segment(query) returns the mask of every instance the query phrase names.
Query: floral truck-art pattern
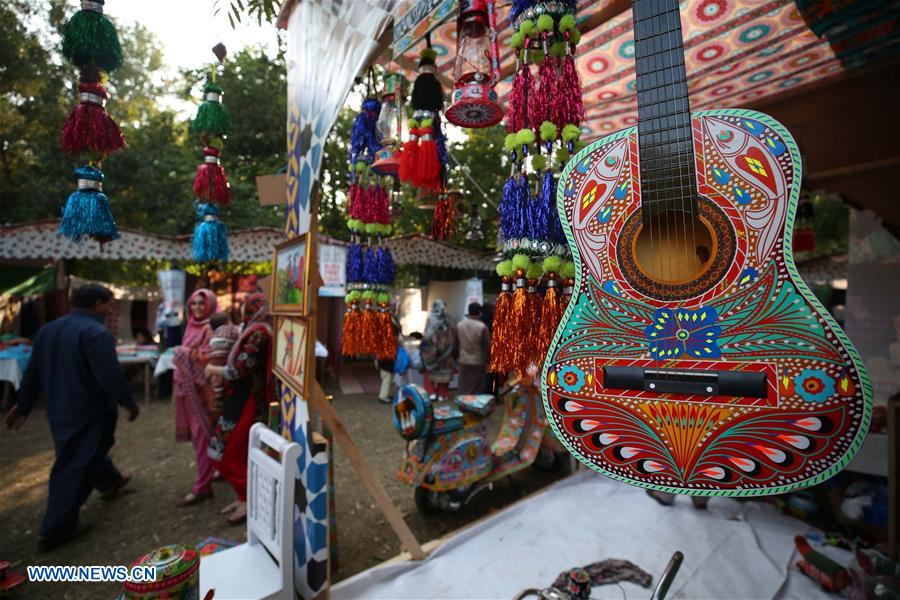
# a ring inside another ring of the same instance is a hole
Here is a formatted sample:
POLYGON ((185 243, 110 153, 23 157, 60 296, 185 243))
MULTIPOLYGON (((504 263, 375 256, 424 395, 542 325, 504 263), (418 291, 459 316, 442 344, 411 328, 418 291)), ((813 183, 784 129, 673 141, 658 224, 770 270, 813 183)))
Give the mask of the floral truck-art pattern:
POLYGON ((800 186, 800 154, 788 131, 768 116, 747 110, 718 110, 694 113, 692 123, 698 189, 712 228, 718 233, 719 253, 729 260, 709 263, 720 272, 703 285, 672 286, 673 293, 656 293, 634 269, 634 257, 627 254, 628 225, 642 208, 636 126, 592 143, 573 158, 563 172, 558 189, 558 207, 578 269, 575 292, 552 343, 540 378, 546 414, 558 438, 586 465, 613 478, 642 487, 683 494, 748 496, 784 492, 816 484, 834 475, 849 462, 864 439, 871 417, 871 386, 856 349, 802 281, 793 262, 790 245, 800 186), (664 392, 604 385, 607 367, 638 367, 658 373, 741 372, 765 383, 755 397, 728 396, 708 387, 709 394, 664 392))

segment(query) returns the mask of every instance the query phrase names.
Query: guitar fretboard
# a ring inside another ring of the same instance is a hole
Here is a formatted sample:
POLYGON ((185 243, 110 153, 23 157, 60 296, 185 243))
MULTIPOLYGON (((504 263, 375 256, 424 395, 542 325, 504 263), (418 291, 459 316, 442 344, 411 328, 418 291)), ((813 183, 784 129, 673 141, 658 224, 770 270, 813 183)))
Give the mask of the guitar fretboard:
POLYGON ((696 180, 690 118, 690 112, 678 0, 634 0, 633 7, 639 135, 642 207, 646 218, 664 210, 680 210, 696 212, 696 180))

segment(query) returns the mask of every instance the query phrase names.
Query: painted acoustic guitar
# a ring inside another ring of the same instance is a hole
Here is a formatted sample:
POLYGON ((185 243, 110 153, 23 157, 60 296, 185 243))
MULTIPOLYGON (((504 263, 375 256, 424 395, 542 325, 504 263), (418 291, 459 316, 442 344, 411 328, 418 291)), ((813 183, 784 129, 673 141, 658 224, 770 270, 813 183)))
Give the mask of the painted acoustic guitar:
POLYGON ((578 269, 575 292, 552 343, 541 378, 545 409, 558 438, 586 465, 613 478, 639 486, 683 494, 744 496, 786 492, 824 481, 846 466, 861 444, 871 419, 871 387, 856 349, 802 281, 792 260, 791 239, 801 180, 800 153, 786 128, 765 114, 744 110, 717 110, 689 113, 678 0, 636 0, 633 5, 639 125, 598 140, 577 154, 564 170, 558 192, 558 206, 578 269))

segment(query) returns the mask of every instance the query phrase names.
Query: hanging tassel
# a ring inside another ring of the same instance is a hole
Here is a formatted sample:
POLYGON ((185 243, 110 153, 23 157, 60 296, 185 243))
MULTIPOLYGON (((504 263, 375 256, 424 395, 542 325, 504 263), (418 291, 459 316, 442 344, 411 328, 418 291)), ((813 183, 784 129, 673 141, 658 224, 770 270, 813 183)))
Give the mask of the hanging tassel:
POLYGON ((558 61, 548 52, 548 36, 553 33, 554 24, 553 17, 548 14, 542 14, 537 21, 537 31, 541 38, 544 56, 538 69, 539 85, 528 107, 528 115, 529 123, 538 124, 550 119, 556 108, 558 81, 558 61))
POLYGON ((529 64, 524 59, 517 70, 513 81, 508 104, 508 110, 506 118, 506 123, 507 131, 511 133, 519 131, 525 127, 526 98, 531 98, 534 94, 534 82, 530 70, 529 64))
POLYGON ((214 83, 210 82, 205 85, 203 92, 203 101, 199 107, 196 115, 191 124, 191 131, 196 134, 202 134, 205 142, 208 146, 210 137, 220 138, 228 135, 231 130, 230 117, 221 100, 223 93, 223 89, 214 83))
POLYGON ((536 375, 537 366, 542 359, 540 352, 542 344, 538 338, 540 329, 541 307, 541 299, 536 289, 543 272, 542 266, 537 263, 531 263, 525 272, 526 283, 523 308, 520 313, 516 313, 519 324, 518 332, 520 339, 515 357, 515 367, 518 376, 532 378, 536 375))
POLYGON ((435 113, 433 124, 435 139, 440 167, 438 174, 438 189, 446 189, 446 183, 447 179, 446 175, 449 156, 446 144, 446 137, 441 126, 441 118, 439 113, 435 113))
POLYGON ((386 188, 381 185, 376 185, 373 194, 373 222, 380 224, 389 224, 391 220, 390 209, 390 202, 386 188))
POLYGON ((377 280, 375 283, 386 285, 391 285, 396 275, 396 267, 390 250, 384 246, 379 246, 376 251, 376 276, 377 280))
POLYGON ((390 295, 386 293, 378 294, 377 300, 378 304, 378 336, 377 334, 378 346, 375 357, 379 360, 394 360, 396 356, 398 347, 397 335, 394 330, 389 306, 390 304, 390 295))
POLYGON ((197 167, 193 188, 195 198, 208 202, 215 202, 221 205, 227 205, 230 201, 230 186, 223 168, 220 163, 220 152, 217 148, 206 146, 203 151, 204 155, 204 162, 197 167))
MULTIPOLYGON (((548 240, 548 231, 549 213, 548 206, 544 199, 541 188, 539 188, 534 195, 530 198, 528 206, 528 219, 531 229, 528 237, 535 240, 548 240)), ((540 173, 545 170, 547 161, 545 155, 535 155, 532 159, 532 166, 536 173, 540 173)))
POLYGON ((62 35, 62 54, 70 63, 79 68, 94 65, 107 72, 114 71, 122 65, 122 51, 115 28, 111 22, 103 13, 104 0, 82 0, 80 11, 76 12, 64 27, 62 35))
POLYGON ((541 193, 541 203, 545 206, 547 213, 547 232, 546 239, 553 244, 558 245, 565 245, 567 241, 563 230, 557 205, 556 194, 557 183, 553 171, 549 169, 544 172, 541 193))
POLYGON ((347 310, 344 316, 342 344, 342 356, 354 356, 360 353, 359 344, 362 313, 359 309, 359 303, 361 296, 360 291, 351 291, 345 297, 345 301, 347 305, 347 310))
POLYGON ((416 164, 418 160, 419 132, 420 133, 418 120, 414 118, 409 120, 409 136, 407 141, 403 143, 400 159, 400 165, 398 173, 398 177, 401 182, 405 182, 412 183, 416 164))
POLYGON ((513 266, 511 261, 507 260, 499 263, 496 268, 496 272, 501 278, 501 290, 496 302, 491 335, 490 360, 489 372, 506 374, 512 367, 511 344, 510 335, 510 321, 512 310, 512 295, 511 291, 512 285, 513 266))
POLYGON ((440 191, 441 187, 440 177, 441 167, 439 152, 434 132, 433 113, 421 120, 419 151, 413 181, 415 186, 422 189, 435 192, 440 191))
POLYGON ((560 310, 561 314, 565 312, 569 302, 574 292, 574 288, 576 271, 576 266, 574 262, 568 261, 561 266, 559 274, 563 281, 563 293, 560 299, 560 310))
POLYGON ((347 194, 348 200, 348 214, 351 219, 360 219, 360 212, 361 208, 360 204, 361 186, 355 181, 349 185, 347 194))
POLYGON ((543 268, 548 277, 547 288, 542 302, 539 333, 537 339, 540 345, 538 365, 542 365, 549 350, 550 345, 561 319, 558 273, 562 265, 562 259, 556 256, 551 256, 544 259, 543 268))
POLYGON ((446 240, 452 237, 455 208, 453 200, 451 196, 447 194, 442 194, 438 200, 434 209, 431 232, 431 237, 440 240, 446 240))
POLYGON ((524 371, 528 353, 527 346, 529 339, 525 332, 527 326, 526 321, 529 310, 527 304, 526 272, 530 264, 529 256, 522 254, 517 254, 512 258, 515 286, 512 296, 511 312, 507 322, 509 328, 508 332, 511 360, 510 367, 518 373, 524 371))
POLYGON ((377 269, 377 258, 375 250, 372 246, 366 247, 363 264, 363 282, 372 284, 377 283, 378 274, 377 269))
POLYGON ((418 66, 418 75, 414 83, 410 101, 414 111, 422 110, 437 113, 442 109, 444 101, 443 91, 440 82, 436 76, 436 64, 437 52, 431 48, 430 39, 426 37, 427 47, 420 52, 420 58, 418 66))
POLYGON ((372 98, 366 98, 362 104, 361 110, 355 118, 352 130, 350 150, 350 160, 352 164, 362 161, 370 164, 374 159, 375 153, 382 148, 376 126, 381 106, 379 100, 372 98))
POLYGON ((556 114, 558 118, 553 120, 559 128, 567 124, 580 125, 584 119, 583 92, 574 57, 575 48, 580 40, 580 33, 575 24, 574 14, 566 14, 560 20, 559 29, 568 42, 559 82, 559 91, 557 96, 558 108, 556 114))
POLYGON ((196 215, 198 223, 194 230, 192 243, 194 260, 198 262, 227 261, 229 254, 229 249, 226 226, 219 219, 219 209, 216 205, 208 203, 196 203, 196 215))
POLYGON ((103 173, 91 165, 75 169, 74 173, 77 179, 77 190, 70 195, 64 208, 58 232, 79 244, 87 236, 103 244, 119 238, 117 225, 111 211, 107 197, 102 191, 103 173))
POLYGON ((79 83, 80 102, 70 113, 62 129, 60 145, 63 152, 73 155, 87 154, 93 160, 100 160, 125 147, 125 141, 121 130, 104 109, 108 95, 104 87, 98 83, 79 83))
POLYGON ((369 290, 363 292, 364 309, 362 312, 362 317, 360 329, 359 346, 360 353, 365 354, 375 354, 377 343, 377 339, 379 331, 378 324, 377 312, 374 305, 375 301, 375 295, 373 291, 369 290))

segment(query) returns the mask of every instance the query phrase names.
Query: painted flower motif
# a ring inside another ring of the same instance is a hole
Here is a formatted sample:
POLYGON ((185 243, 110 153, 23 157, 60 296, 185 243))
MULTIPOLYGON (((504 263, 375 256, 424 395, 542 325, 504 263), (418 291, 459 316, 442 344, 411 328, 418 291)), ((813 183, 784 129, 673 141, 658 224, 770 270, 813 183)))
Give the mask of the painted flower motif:
POLYGON ((568 392, 573 393, 578 391, 585 385, 585 374, 581 369, 574 365, 568 365, 559 370, 560 386, 568 392))
POLYGON ((721 351, 716 343, 722 327, 715 325, 718 315, 714 308, 707 307, 695 310, 662 308, 655 312, 652 324, 646 328, 645 332, 650 343, 650 355, 656 359, 673 359, 685 354, 694 358, 717 358, 721 356, 721 351))
POLYGON ((835 386, 834 381, 823 369, 806 369, 794 378, 795 390, 805 401, 820 403, 824 402, 830 397, 835 394, 835 386))

